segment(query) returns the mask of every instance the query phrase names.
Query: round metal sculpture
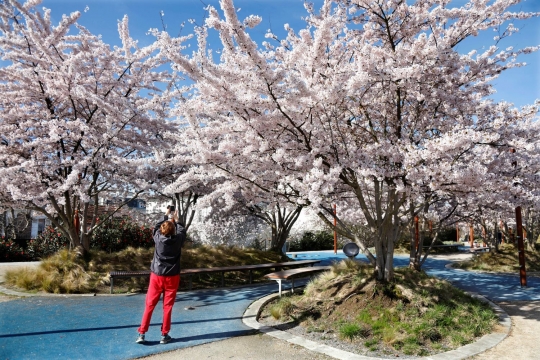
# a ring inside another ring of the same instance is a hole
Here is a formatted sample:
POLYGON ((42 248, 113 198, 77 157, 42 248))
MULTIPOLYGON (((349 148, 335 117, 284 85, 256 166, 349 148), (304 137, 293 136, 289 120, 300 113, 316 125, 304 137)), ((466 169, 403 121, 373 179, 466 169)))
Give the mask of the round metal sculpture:
POLYGON ((357 244, 353 242, 352 242, 345 244, 343 248, 343 253, 350 259, 352 259, 358 255, 360 250, 357 244))

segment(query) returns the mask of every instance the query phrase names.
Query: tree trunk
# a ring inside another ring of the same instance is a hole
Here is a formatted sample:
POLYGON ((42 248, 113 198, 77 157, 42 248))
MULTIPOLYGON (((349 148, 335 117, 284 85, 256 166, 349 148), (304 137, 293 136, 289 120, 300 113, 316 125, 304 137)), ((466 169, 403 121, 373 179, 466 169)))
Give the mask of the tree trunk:
MULTIPOLYGON (((383 217, 381 217, 382 223, 379 227, 379 231, 375 246, 376 254, 376 264, 377 280, 386 282, 393 280, 394 272, 393 258, 395 245, 399 237, 401 230, 401 226, 399 217, 396 211, 390 211, 383 217)), ((395 195, 395 191, 394 194, 389 194, 389 196, 395 195)))
POLYGON ((298 206, 293 210, 291 211, 276 205, 275 211, 270 214, 265 214, 268 216, 260 217, 262 219, 270 225, 272 234, 270 251, 279 252, 281 253, 284 245, 294 224, 298 218, 304 206, 298 206))
POLYGON ((196 203, 199 195, 190 191, 182 193, 175 193, 173 201, 178 212, 179 218, 179 223, 185 228, 187 232, 193 220, 195 215, 195 211, 193 207, 196 203))
POLYGON ((410 238, 410 247, 409 264, 409 268, 418 270, 417 268, 418 260, 417 258, 416 241, 415 237, 416 233, 414 223, 413 221, 409 226, 410 238))

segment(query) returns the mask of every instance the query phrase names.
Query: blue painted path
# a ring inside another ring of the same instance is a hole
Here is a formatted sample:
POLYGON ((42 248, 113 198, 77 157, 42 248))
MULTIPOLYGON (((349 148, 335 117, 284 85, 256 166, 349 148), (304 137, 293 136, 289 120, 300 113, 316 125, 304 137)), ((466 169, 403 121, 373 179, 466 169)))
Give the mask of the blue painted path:
POLYGON ((159 344, 162 314, 161 301, 155 309, 150 328, 146 335, 147 345, 134 344, 144 308, 145 295, 102 297, 31 297, 0 303, 0 359, 129 359, 252 333, 252 329, 244 325, 241 319, 245 310, 253 301, 277 290, 277 285, 268 285, 244 288, 197 291, 179 293, 173 310, 171 335, 174 339, 171 343, 164 345, 159 344), (184 310, 193 306, 196 310, 184 310))
MULTIPOLYGON (((272 284, 183 292, 179 293, 173 311, 171 336, 175 339, 167 345, 159 344, 162 311, 160 302, 155 310, 150 329, 146 336, 148 345, 139 345, 134 343, 144 307, 144 295, 80 297, 28 297, 0 303, 0 359, 130 359, 248 334, 254 331, 242 323, 241 317, 250 303, 268 294, 277 292, 277 284, 272 284), (185 310, 193 306, 196 310, 185 310)), ((425 268, 429 274, 446 279, 465 290, 480 293, 493 301, 540 300, 540 278, 528 278, 528 288, 520 288, 518 275, 499 275, 474 273, 444 268, 450 261, 431 258, 426 262, 425 268)), ((331 252, 297 253, 297 259, 320 259, 322 266, 346 258, 341 252, 335 255, 331 252)), ((399 256, 394 259, 397 266, 406 266, 409 258, 399 256)))
MULTIPOLYGON (((451 262, 448 260, 438 259, 434 257, 429 257, 422 268, 430 275, 445 279, 461 289, 471 292, 478 293, 493 301, 497 302, 501 301, 540 300, 540 277, 527 277, 527 287, 523 288, 520 285, 520 279, 518 273, 510 275, 473 272, 456 269, 446 268, 445 266, 451 262)), ((335 261, 339 261, 347 257, 341 253, 335 255, 331 252, 319 252, 309 253, 297 253, 297 260, 316 259, 321 260, 321 265, 328 265, 335 261)), ((408 256, 395 256, 394 259, 395 266, 408 266, 408 256)), ((368 260, 362 255, 358 255, 358 259, 368 260)))

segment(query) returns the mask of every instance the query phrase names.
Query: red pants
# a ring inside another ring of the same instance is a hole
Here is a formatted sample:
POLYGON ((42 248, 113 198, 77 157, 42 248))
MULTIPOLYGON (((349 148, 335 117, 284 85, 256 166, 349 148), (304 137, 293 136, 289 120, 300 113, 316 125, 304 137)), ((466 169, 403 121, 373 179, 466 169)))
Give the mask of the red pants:
POLYGON ((150 277, 150 282, 146 298, 145 310, 142 318, 141 325, 137 331, 141 334, 145 334, 148 330, 153 311, 159 300, 161 293, 164 293, 163 302, 163 321, 161 329, 162 334, 168 334, 171 327, 171 318, 172 310, 176 297, 177 290, 180 282, 180 275, 170 276, 159 276, 151 272, 150 277))

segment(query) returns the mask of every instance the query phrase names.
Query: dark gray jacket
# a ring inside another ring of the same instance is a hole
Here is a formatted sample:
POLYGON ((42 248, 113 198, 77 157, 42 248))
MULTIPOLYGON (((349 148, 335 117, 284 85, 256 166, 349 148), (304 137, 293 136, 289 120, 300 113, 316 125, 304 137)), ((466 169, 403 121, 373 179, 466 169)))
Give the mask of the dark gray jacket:
POLYGON ((176 224, 176 234, 171 236, 164 236, 160 231, 160 226, 167 218, 157 223, 153 231, 153 237, 155 244, 155 249, 153 258, 150 269, 154 274, 162 276, 169 276, 178 275, 180 272, 180 263, 181 249, 186 239, 186 231, 180 224, 176 224))

